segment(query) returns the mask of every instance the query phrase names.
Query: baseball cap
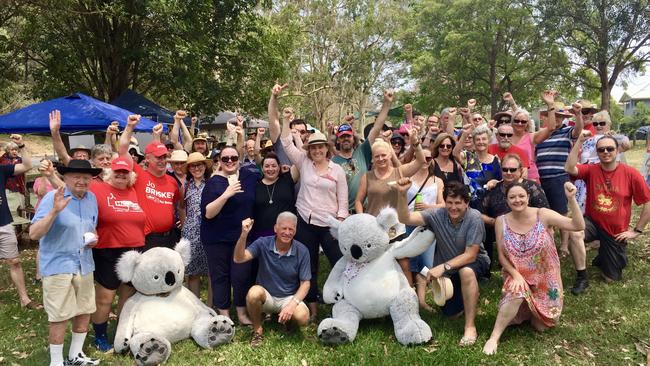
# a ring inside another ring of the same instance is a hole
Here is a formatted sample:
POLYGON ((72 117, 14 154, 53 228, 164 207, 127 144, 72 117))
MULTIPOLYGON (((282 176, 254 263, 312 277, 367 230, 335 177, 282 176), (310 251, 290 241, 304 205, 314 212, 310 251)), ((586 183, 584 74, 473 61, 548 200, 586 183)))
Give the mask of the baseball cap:
POLYGON ((338 137, 344 135, 349 135, 354 136, 354 133, 351 126, 347 124, 343 124, 339 126, 336 135, 338 137))
POLYGON ((121 170, 125 170, 129 172, 133 171, 132 170, 132 165, 130 161, 123 157, 119 157, 114 159, 111 163, 111 169, 114 171, 121 170))
POLYGON ((146 146, 145 150, 145 154, 152 154, 157 157, 159 157, 163 155, 166 155, 168 151, 166 147, 162 143, 158 142, 152 142, 146 146))

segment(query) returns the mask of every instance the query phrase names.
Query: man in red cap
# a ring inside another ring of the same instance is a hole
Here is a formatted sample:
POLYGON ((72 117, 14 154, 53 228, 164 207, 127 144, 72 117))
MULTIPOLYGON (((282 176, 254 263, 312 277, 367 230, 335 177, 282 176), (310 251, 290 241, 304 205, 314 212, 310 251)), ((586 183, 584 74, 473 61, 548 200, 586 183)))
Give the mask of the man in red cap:
MULTIPOLYGON (((137 178, 134 186, 138 196, 138 203, 146 215, 145 230, 145 245, 144 250, 160 246, 173 248, 178 239, 175 233, 175 208, 182 216, 182 212, 178 206, 182 199, 178 185, 171 176, 166 174, 167 155, 168 151, 164 144, 155 140, 146 146, 145 151, 146 170, 135 164, 133 165, 137 178)), ((133 131, 140 119, 140 115, 131 115, 128 119, 127 125, 120 139, 119 155, 131 160, 128 148, 133 131)))

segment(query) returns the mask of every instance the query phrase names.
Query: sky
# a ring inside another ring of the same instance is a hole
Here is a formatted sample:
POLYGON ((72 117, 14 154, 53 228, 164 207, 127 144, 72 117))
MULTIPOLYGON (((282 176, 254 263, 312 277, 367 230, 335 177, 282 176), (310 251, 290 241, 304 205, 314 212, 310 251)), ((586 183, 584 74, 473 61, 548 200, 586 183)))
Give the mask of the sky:
MULTIPOLYGON (((642 88, 650 83, 650 72, 647 72, 643 75, 639 75, 627 81, 627 88, 628 94, 632 94, 636 92, 642 88)), ((621 82, 619 81, 616 86, 612 90, 612 95, 616 101, 619 101, 625 90, 620 86, 621 82)))

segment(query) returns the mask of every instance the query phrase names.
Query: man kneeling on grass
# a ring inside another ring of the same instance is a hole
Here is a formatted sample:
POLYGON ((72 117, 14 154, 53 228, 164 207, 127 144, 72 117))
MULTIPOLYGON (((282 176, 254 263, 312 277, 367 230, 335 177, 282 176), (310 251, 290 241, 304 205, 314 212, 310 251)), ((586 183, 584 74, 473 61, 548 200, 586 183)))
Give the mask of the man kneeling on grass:
POLYGON ((309 318, 309 309, 303 301, 310 287, 311 269, 308 249, 301 243, 293 239, 296 232, 297 218, 293 213, 283 212, 278 215, 274 229, 276 235, 258 238, 246 248, 247 237, 253 225, 253 220, 249 218, 242 221, 242 233, 236 244, 234 252, 234 263, 242 263, 257 258, 259 262, 259 266, 256 283, 248 292, 246 300, 247 310, 252 322, 253 330, 251 346, 255 347, 260 346, 263 340, 262 313, 271 314, 278 314, 278 322, 286 326, 290 322, 300 326, 307 325, 309 318))

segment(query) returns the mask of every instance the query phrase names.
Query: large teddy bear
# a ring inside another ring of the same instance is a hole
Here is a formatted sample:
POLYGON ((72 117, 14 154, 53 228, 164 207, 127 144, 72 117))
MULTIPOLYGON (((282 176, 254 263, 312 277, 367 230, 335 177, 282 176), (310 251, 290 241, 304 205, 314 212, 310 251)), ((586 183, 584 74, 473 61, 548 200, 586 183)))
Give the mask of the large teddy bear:
POLYGON ((122 255, 116 266, 118 276, 122 282, 130 282, 138 292, 127 300, 121 312, 115 338, 114 348, 117 353, 130 349, 138 365, 157 365, 167 360, 171 353, 171 344, 192 337, 201 347, 209 348, 229 342, 234 338, 234 324, 229 318, 217 314, 198 299, 193 293, 183 286, 184 269, 190 258, 190 242, 183 239, 176 245, 175 250, 161 247, 153 248, 143 253, 130 251, 122 255))
POLYGON ((317 335, 322 342, 332 344, 340 344, 353 341, 356 336, 360 320, 366 318, 376 318, 390 315, 393 321, 395 335, 400 344, 407 345, 425 343, 432 338, 431 328, 420 318, 416 292, 410 287, 396 259, 418 256, 434 241, 434 233, 419 226, 406 239, 390 244, 389 234, 398 224, 396 211, 391 208, 384 208, 377 217, 367 214, 355 214, 340 222, 334 219, 330 221, 332 235, 337 238, 343 256, 335 265, 328 277, 323 290, 323 298, 326 303, 334 303, 331 318, 324 319, 319 325, 317 335))

